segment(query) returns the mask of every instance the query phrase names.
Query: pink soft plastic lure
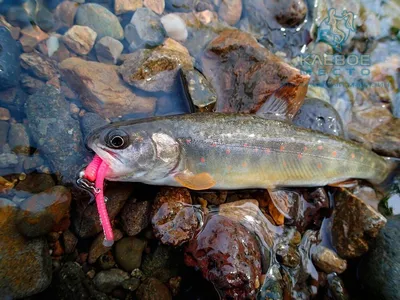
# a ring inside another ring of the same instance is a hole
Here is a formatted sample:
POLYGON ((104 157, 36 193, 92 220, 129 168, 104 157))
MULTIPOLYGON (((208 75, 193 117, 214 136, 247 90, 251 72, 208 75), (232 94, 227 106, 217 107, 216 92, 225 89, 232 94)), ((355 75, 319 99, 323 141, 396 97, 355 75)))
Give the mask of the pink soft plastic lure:
POLYGON ((105 202, 104 193, 104 183, 105 175, 109 167, 98 155, 95 155, 93 160, 87 167, 84 172, 84 177, 89 180, 95 183, 96 193, 95 197, 96 199, 96 203, 101 223, 104 231, 105 239, 103 242, 104 245, 110 247, 114 242, 114 237, 112 228, 110 220, 108 214, 105 202))

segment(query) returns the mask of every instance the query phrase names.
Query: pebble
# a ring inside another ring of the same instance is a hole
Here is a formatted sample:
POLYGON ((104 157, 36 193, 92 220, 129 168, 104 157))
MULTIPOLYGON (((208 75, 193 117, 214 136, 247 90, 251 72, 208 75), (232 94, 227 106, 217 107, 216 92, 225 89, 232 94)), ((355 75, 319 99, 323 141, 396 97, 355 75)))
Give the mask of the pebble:
POLYGON ((226 1, 221 1, 221 3, 219 7, 218 14, 222 20, 223 20, 228 24, 233 26, 234 25, 239 21, 242 14, 242 0, 224 0, 226 1))
POLYGON ((136 199, 129 199, 122 209, 120 216, 121 218, 121 224, 124 231, 130 236, 134 236, 138 234, 145 228, 149 225, 151 203, 148 201, 144 201, 136 203, 136 199))
POLYGON ((9 30, 5 26, 0 26, 0 90, 4 90, 17 85, 19 81, 20 72, 19 57, 19 50, 16 42, 12 37, 9 30))
POLYGON ((75 19, 75 24, 83 26, 87 26, 94 30, 97 34, 97 37, 100 39, 105 36, 109 36, 118 40, 124 39, 123 29, 120 24, 118 18, 107 9, 99 4, 93 3, 88 3, 86 4, 80 5, 77 11, 75 19))
POLYGON ((78 9, 79 5, 71 1, 62 1, 57 7, 54 14, 56 19, 60 24, 60 26, 67 27, 69 28, 73 26, 76 13, 78 9))
MULTIPOLYGON (((98 235, 93 241, 90 246, 89 252, 88 255, 88 263, 90 264, 94 264, 98 259, 100 257, 111 249, 111 247, 104 246, 103 242, 104 240, 104 233, 102 232, 98 234, 98 235)), ((120 230, 116 229, 113 229, 114 237, 114 241, 116 242, 120 240, 123 236, 123 234, 120 230)))
POLYGON ((53 61, 38 52, 32 52, 30 53, 24 53, 20 55, 21 62, 21 66, 26 70, 33 73, 37 78, 44 80, 49 80, 57 76, 58 74, 56 67, 53 61))
POLYGON ((162 245, 158 245, 155 251, 149 254, 146 254, 142 261, 141 269, 146 277, 153 277, 163 282, 167 282, 171 277, 177 276, 177 267, 180 266, 176 263, 181 261, 181 253, 173 251, 173 248, 162 245))
POLYGON ((43 4, 36 13, 35 19, 35 23, 43 30, 47 32, 53 31, 56 30, 57 22, 55 15, 45 6, 43 4))
POLYGON ((169 290, 166 285, 165 285, 160 281, 154 278, 148 278, 141 284, 136 292, 136 297, 137 295, 138 300, 172 300, 172 296, 169 290))
POLYGON ((30 26, 27 26, 21 30, 21 35, 20 42, 23 48, 24 52, 32 52, 37 45, 42 41, 48 39, 48 34, 42 31, 38 26, 34 25, 30 26))
POLYGON ((34 194, 40 193, 55 186, 55 183, 53 178, 51 175, 42 173, 29 173, 28 175, 27 173, 25 179, 19 181, 16 186, 15 189, 18 191, 23 191, 27 193, 34 194))
POLYGON ((30 151, 30 141, 28 133, 26 128, 23 124, 19 123, 13 123, 15 124, 10 124, 10 127, 8 135, 8 143, 12 151, 17 154, 24 154, 28 155, 30 151))
POLYGON ((152 48, 157 46, 161 44, 165 37, 165 32, 161 22, 160 17, 148 8, 139 8, 134 14, 129 24, 125 28, 125 38, 130 45, 131 50, 134 50, 142 48, 152 48))
POLYGON ((372 208, 346 189, 342 188, 338 188, 335 197, 335 209, 333 214, 332 235, 333 246, 334 246, 339 256, 343 258, 354 258, 360 256, 369 250, 368 242, 378 235, 380 229, 384 227, 386 223, 386 218, 372 208))
POLYGON ((98 61, 109 64, 116 64, 124 48, 122 43, 115 39, 111 37, 104 37, 98 41, 95 46, 96 54, 98 61))
POLYGON ((71 195, 68 189, 62 186, 56 186, 52 188, 29 198, 20 204, 20 210, 17 217, 17 226, 19 231, 26 237, 37 237, 42 236, 52 231, 59 231, 54 229, 57 228, 64 219, 69 218, 69 212, 71 200, 71 195))
POLYGON ((97 33, 89 27, 85 26, 74 25, 65 33, 63 37, 63 41, 71 50, 80 55, 85 55, 89 53, 92 49, 94 45, 97 35, 97 33))
POLYGON ((176 14, 168 14, 164 16, 160 18, 160 20, 168 36, 173 39, 178 41, 182 41, 182 42, 186 40, 188 36, 188 30, 187 30, 185 21, 180 17, 176 14))
POLYGON ((1 222, 0 231, 0 258, 0 294, 13 298, 24 298, 38 293, 44 290, 50 285, 52 276, 51 260, 47 243, 45 238, 27 239, 20 234, 15 226, 15 222, 18 212, 18 208, 11 201, 4 199, 0 199, 0 218, 1 222))
POLYGON ((115 265, 115 261, 111 251, 109 251, 99 257, 97 261, 100 268, 104 270, 108 270, 114 267, 115 265))
POLYGON ((135 278, 131 278, 127 280, 126 280, 122 283, 122 287, 127 290, 130 291, 135 291, 139 286, 141 282, 139 279, 135 278))
POLYGON ((70 254, 74 252, 76 248, 78 241, 78 239, 71 231, 67 230, 64 232, 63 233, 62 238, 64 246, 64 249, 66 254, 70 254))
POLYGON ((28 120, 30 133, 32 138, 43 157, 49 162, 53 172, 60 174, 64 183, 75 183, 77 173, 82 167, 84 163, 85 153, 79 122, 71 117, 69 110, 69 104, 58 90, 50 86, 46 86, 30 97, 26 107, 26 113, 28 120))
POLYGON ((128 279, 129 279, 129 274, 119 269, 109 269, 111 270, 101 271, 94 276, 93 282, 97 289, 102 292, 106 293, 110 293, 111 292, 118 287, 121 287, 123 282, 128 279))
POLYGON ((143 0, 115 0, 114 3, 114 11, 116 15, 119 15, 127 13, 136 11, 139 8, 143 7, 143 0))
POLYGON ((135 269, 140 267, 142 258, 142 254, 147 243, 146 241, 139 239, 135 237, 125 237, 117 242, 115 246, 115 259, 119 266, 126 271, 129 272, 133 271, 135 269))
POLYGON ((104 118, 115 117, 131 113, 145 113, 152 114, 155 109, 156 99, 153 97, 148 97, 136 95, 132 90, 125 86, 123 82, 119 77, 115 66, 95 62, 91 62, 76 58, 70 58, 63 61, 60 65, 60 69, 64 79, 74 90, 79 95, 81 95, 81 101, 84 107, 89 111, 97 113, 104 118))
POLYGON ((334 272, 340 274, 344 272, 347 268, 347 264, 346 260, 341 259, 334 251, 330 249, 320 245, 318 245, 313 249, 312 254, 312 260, 315 266, 321 270, 328 274, 334 272))
POLYGON ((8 109, 1 107, 0 108, 0 121, 6 121, 10 120, 10 113, 8 109))

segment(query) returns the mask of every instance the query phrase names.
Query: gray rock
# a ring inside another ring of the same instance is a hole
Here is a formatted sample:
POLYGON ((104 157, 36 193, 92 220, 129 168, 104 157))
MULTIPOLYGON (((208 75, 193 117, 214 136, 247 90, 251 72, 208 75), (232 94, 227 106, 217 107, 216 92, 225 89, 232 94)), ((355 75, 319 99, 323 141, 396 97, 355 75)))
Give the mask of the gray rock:
POLYGON ((2 147, 7 143, 7 139, 9 128, 10 126, 8 122, 4 121, 0 121, 0 147, 2 147))
POLYGON ((94 30, 97 34, 99 39, 105 36, 109 36, 118 40, 120 40, 124 37, 123 30, 120 24, 118 18, 112 13, 104 7, 98 4, 94 3, 89 3, 80 6, 76 13, 75 22, 78 25, 87 26, 94 30))
POLYGON ((98 114, 94 113, 87 112, 81 119, 81 127, 84 138, 86 139, 90 134, 92 132, 96 129, 108 124, 106 120, 99 116, 98 114))
POLYGON ((42 81, 36 78, 25 73, 23 73, 22 75, 21 73, 20 80, 21 86, 24 90, 27 93, 31 95, 35 93, 41 89, 45 86, 45 83, 42 81))
POLYGON ((30 150, 30 143, 29 136, 26 129, 24 125, 20 123, 14 123, 16 124, 11 124, 9 131, 8 138, 8 143, 12 151, 17 154, 29 154, 30 150))
POLYGON ((18 156, 12 153, 1 153, 0 156, 0 168, 6 168, 17 165, 18 163, 18 156))
POLYGON ((198 1, 192 0, 165 0, 165 4, 167 9, 171 11, 187 12, 191 12, 195 7, 195 3, 199 2, 198 1))
POLYGON ((51 260, 47 243, 44 238, 27 239, 20 234, 17 230, 15 222, 18 209, 14 203, 6 199, 0 199, 0 217, 1 221, 0 232, 0 295, 6 298, 20 298, 27 297, 42 291, 51 283, 52 275, 51 264, 51 260))
POLYGON ((392 108, 393 114, 396 118, 400 118, 400 93, 397 93, 394 99, 393 98, 392 108))
POLYGON ((359 272, 360 279, 365 289, 366 295, 368 295, 368 299, 384 299, 391 300, 400 299, 400 289, 398 288, 400 268, 400 216, 395 216, 388 219, 387 225, 381 230, 369 252, 361 262, 359 272))
POLYGON ((122 52, 124 47, 122 43, 115 39, 107 36, 102 38, 96 43, 95 47, 97 58, 100 62, 111 64, 116 64, 118 59, 122 52))
POLYGON ((122 287, 127 290, 131 291, 135 291, 139 286, 141 282, 139 279, 135 278, 131 278, 127 280, 126 280, 122 283, 122 287))
POLYGON ((129 279, 129 274, 119 269, 109 269, 111 270, 101 271, 97 273, 93 280, 93 281, 95 285, 98 290, 105 293, 109 293, 113 291, 116 287, 121 287, 123 282, 128 279, 129 279))
POLYGON ((26 113, 29 123, 29 128, 34 142, 45 158, 49 161, 53 171, 60 174, 64 183, 70 183, 75 182, 77 174, 83 165, 86 152, 83 143, 79 122, 71 117, 69 113, 69 104, 58 90, 50 86, 46 86, 40 90, 29 98, 26 107, 26 113))
POLYGON ((150 214, 151 204, 149 201, 146 201, 135 203, 137 201, 135 199, 131 199, 126 203, 121 212, 121 216, 122 226, 125 232, 130 236, 134 236, 141 232, 145 228, 149 225, 150 214))
POLYGON ((115 246, 115 259, 119 266, 123 269, 129 272, 133 271, 134 269, 139 268, 141 264, 142 256, 143 251, 146 246, 146 241, 133 237, 126 237, 117 242, 115 246))
POLYGON ((147 8, 138 8, 132 18, 130 23, 125 28, 125 38, 129 43, 132 50, 143 48, 151 48, 160 45, 163 41, 165 37, 165 32, 159 16, 149 9, 147 8))
POLYGON ((6 27, 0 26, 0 91, 17 85, 18 81, 19 81, 20 71, 19 57, 20 51, 18 48, 16 41, 12 38, 11 34, 6 27))
POLYGON ((21 61, 21 65, 24 69, 33 74, 38 78, 44 80, 49 80, 56 76, 57 76, 58 72, 54 62, 43 54, 36 52, 29 53, 23 53, 20 57, 21 61))
POLYGON ((92 282, 84 273, 80 265, 74 262, 67 262, 62 267, 54 281, 54 285, 57 295, 57 299, 63 300, 80 299, 106 300, 110 299, 104 294, 96 290, 92 282))

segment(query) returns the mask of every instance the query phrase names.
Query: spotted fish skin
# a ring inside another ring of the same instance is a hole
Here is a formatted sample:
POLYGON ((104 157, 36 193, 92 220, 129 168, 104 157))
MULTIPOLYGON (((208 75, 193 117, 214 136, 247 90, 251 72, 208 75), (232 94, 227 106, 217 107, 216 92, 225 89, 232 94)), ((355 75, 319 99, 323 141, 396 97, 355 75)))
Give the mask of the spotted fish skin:
POLYGON ((152 184, 182 186, 176 179, 176 174, 208 174, 215 182, 213 189, 229 189, 322 186, 343 181, 352 178, 364 179, 375 182, 382 182, 389 174, 389 166, 385 159, 356 143, 318 132, 293 126, 285 122, 264 119, 254 115, 242 114, 198 113, 195 114, 153 118, 140 121, 121 122, 109 125, 96 132, 89 140, 88 145, 110 165, 111 172, 107 179, 122 181, 137 181, 152 184), (121 150, 108 148, 104 137, 116 130, 127 133, 131 142, 140 136, 139 142, 135 149, 129 147, 121 150), (144 151, 140 144, 150 139, 147 157, 132 154, 133 151, 144 151), (120 167, 114 163, 110 153, 122 163, 120 167), (138 170, 136 162, 139 158, 143 161, 138 170), (125 167, 124 172, 118 170, 125 167), (146 171, 146 164, 150 170, 146 171))

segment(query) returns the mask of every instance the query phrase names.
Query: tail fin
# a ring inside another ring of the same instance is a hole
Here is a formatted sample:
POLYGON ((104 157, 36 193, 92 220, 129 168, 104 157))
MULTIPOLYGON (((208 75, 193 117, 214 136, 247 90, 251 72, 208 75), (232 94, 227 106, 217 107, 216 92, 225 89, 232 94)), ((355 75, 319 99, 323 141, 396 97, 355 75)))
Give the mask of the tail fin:
POLYGON ((381 185, 385 185, 393 180, 393 178, 400 175, 400 158, 388 157, 383 157, 387 163, 388 168, 386 177, 382 183, 379 184, 381 185))

